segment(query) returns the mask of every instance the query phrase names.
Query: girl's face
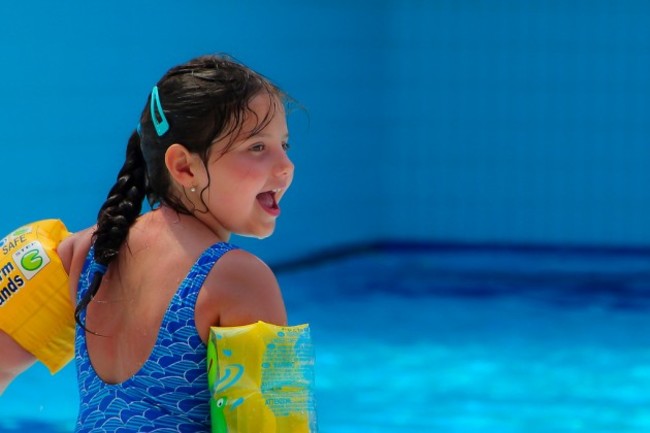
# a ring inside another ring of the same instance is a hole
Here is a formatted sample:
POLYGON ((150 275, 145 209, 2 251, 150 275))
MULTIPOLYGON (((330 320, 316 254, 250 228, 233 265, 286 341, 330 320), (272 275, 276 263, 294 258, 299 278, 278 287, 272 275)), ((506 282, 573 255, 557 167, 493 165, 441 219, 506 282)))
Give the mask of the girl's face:
POLYGON ((277 99, 266 94, 260 94, 252 99, 249 105, 251 112, 245 117, 241 133, 235 138, 231 148, 223 155, 222 151, 232 138, 231 136, 223 137, 214 143, 207 164, 208 177, 202 176, 192 199, 198 210, 194 215, 206 224, 226 242, 231 233, 262 238, 269 236, 274 231, 276 219, 280 214, 279 202, 293 180, 294 167, 287 154, 288 144, 288 130, 285 113, 282 105, 277 99), (255 128, 260 120, 272 114, 270 122, 255 135, 248 137, 249 132, 255 128))

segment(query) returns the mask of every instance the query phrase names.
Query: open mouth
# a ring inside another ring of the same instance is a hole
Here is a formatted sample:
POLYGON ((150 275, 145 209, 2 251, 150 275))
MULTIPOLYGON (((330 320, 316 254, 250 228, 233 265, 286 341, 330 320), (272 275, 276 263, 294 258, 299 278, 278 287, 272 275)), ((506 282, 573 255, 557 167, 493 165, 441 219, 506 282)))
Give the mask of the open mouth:
POLYGON ((264 210, 273 215, 278 215, 280 211, 276 198, 276 194, 282 190, 280 189, 273 189, 275 190, 266 191, 258 194, 256 198, 264 210))

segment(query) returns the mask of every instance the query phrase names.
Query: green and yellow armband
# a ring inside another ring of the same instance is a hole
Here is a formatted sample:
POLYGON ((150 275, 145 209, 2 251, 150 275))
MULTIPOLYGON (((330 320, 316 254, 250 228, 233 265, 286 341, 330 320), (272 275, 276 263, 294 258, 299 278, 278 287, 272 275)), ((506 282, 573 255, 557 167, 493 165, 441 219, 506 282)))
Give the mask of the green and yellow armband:
POLYGON ((24 226, 14 231, 0 241, 0 329, 10 336, 25 349, 47 366, 51 373, 55 373, 72 359, 74 352, 74 307, 70 299, 68 284, 68 276, 56 251, 60 242, 70 234, 60 220, 51 219, 36 222, 24 226))
POLYGON ((260 322, 240 327, 211 327, 208 349, 208 381, 211 391, 211 420, 213 433, 315 433, 317 428, 313 394, 314 376, 313 372, 314 358, 308 325, 290 326, 283 327, 260 322))

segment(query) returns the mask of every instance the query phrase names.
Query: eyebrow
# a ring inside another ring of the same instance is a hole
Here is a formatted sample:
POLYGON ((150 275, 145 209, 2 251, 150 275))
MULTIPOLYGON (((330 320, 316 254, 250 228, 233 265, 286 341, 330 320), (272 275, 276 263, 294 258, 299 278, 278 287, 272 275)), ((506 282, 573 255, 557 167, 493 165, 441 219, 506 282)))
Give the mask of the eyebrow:
MULTIPOLYGON (((259 133, 252 136, 251 137, 251 138, 256 137, 269 138, 273 138, 271 134, 265 133, 259 133)), ((288 140, 289 136, 288 132, 286 135, 285 133, 282 137, 284 140, 288 140)))

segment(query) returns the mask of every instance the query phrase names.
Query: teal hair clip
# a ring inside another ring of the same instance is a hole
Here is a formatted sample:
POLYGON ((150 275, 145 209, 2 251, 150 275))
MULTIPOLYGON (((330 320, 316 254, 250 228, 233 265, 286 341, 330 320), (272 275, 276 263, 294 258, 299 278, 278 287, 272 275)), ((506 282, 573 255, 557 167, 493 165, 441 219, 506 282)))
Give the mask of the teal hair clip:
POLYGON ((150 108, 152 121, 158 136, 164 135, 169 129, 169 124, 164 114, 160 100, 157 86, 154 86, 151 96, 150 108), (157 109, 158 115, 155 114, 157 109))

